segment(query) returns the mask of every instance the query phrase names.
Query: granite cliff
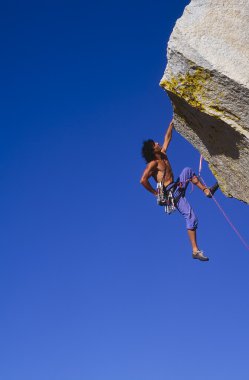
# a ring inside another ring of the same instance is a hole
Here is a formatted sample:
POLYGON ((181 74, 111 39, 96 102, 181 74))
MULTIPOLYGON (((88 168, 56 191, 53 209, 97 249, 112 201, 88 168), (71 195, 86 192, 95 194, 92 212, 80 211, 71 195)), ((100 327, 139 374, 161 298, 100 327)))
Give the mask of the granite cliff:
POLYGON ((186 7, 182 16, 176 23, 168 44, 167 53, 167 66, 160 84, 167 92, 172 102, 174 109, 174 121, 176 130, 180 133, 202 154, 219 183, 224 194, 249 203, 249 26, 249 0, 192 0, 190 4, 186 7))

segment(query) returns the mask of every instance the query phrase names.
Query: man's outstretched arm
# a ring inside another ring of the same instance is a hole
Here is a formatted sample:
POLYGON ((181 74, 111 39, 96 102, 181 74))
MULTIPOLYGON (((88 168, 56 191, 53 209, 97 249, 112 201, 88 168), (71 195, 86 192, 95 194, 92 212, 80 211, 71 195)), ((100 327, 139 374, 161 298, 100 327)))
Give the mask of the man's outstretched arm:
POLYGON ((173 123, 173 119, 170 123, 165 135, 164 142, 162 147, 161 152, 165 153, 168 147, 172 137, 172 131, 174 126, 173 123))
POLYGON ((152 194, 157 195, 157 191, 152 187, 149 181, 149 177, 150 178, 157 167, 157 162, 153 161, 147 165, 147 166, 141 178, 140 182, 145 188, 147 190, 152 193, 152 194))

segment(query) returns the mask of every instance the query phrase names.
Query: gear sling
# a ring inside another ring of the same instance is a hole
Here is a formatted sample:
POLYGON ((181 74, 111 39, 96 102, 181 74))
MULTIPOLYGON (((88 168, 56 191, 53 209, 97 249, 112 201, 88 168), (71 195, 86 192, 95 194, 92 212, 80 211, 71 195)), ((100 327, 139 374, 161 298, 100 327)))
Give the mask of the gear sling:
POLYGON ((159 182, 158 184, 157 182, 157 204, 165 207, 165 213, 170 214, 176 210, 176 206, 182 194, 181 194, 175 198, 174 193, 178 185, 178 182, 173 182, 166 187, 163 184, 163 182, 159 182))

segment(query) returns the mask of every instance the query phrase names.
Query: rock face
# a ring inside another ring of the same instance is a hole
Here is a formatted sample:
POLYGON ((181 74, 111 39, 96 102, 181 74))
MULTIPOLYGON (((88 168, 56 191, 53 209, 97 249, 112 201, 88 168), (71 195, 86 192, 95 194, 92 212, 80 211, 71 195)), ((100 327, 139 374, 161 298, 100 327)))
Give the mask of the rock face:
POLYGON ((167 53, 168 63, 163 77, 160 84, 167 92, 173 104, 175 128, 193 145, 197 148, 208 162, 209 166, 219 183, 224 194, 249 203, 249 0, 193 0, 185 9, 183 15, 177 22, 169 40, 167 53))

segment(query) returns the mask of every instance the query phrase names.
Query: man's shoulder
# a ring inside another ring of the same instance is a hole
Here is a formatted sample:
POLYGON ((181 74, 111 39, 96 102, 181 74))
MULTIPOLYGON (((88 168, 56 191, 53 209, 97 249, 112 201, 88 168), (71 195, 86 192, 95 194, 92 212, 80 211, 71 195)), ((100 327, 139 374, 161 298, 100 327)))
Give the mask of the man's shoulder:
POLYGON ((155 159, 151 161, 147 164, 149 165, 153 165, 151 166, 157 165, 159 160, 157 159, 155 159))
POLYGON ((150 161, 147 165, 147 168, 154 169, 156 169, 158 165, 158 160, 154 160, 150 161))

